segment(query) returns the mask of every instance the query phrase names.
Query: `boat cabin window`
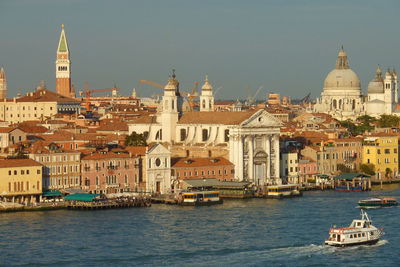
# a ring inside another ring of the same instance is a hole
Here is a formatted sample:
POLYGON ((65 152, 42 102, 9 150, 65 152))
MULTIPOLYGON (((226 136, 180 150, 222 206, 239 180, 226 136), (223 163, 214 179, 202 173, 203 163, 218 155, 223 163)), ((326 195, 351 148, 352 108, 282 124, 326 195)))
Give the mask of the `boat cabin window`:
POLYGON ((374 234, 374 232, 370 232, 370 235, 373 236, 374 234))
POLYGON ((357 226, 361 226, 361 222, 357 222, 357 226))
POLYGON ((353 238, 353 235, 350 235, 350 238, 353 238))

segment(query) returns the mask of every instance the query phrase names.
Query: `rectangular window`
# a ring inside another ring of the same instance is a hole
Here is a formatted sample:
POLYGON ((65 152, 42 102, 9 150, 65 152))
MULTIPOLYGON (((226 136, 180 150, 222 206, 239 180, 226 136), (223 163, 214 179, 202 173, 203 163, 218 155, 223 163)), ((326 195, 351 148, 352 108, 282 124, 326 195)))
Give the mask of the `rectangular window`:
POLYGON ((390 149, 386 149, 384 150, 385 154, 390 154, 390 149))

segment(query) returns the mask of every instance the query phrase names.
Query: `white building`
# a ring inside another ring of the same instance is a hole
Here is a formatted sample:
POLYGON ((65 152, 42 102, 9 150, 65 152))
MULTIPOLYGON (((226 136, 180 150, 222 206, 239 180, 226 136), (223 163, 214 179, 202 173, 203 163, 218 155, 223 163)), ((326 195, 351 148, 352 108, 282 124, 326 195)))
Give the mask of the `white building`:
POLYGON ((202 88, 199 112, 182 112, 182 98, 179 91, 179 82, 173 74, 164 89, 164 95, 157 115, 141 118, 129 125, 129 132, 143 133, 147 138, 147 143, 164 143, 171 150, 173 146, 199 146, 216 148, 221 147, 227 147, 229 152, 229 159, 235 166, 235 178, 239 181, 249 181, 256 185, 277 184, 281 183, 279 168, 279 134, 282 123, 264 110, 241 111, 235 112, 219 112, 213 111, 214 101, 211 85, 207 78, 202 88))
POLYGON ((171 152, 162 145, 161 144, 157 144, 152 147, 146 152, 146 157, 147 163, 146 174, 147 178, 146 183, 146 189, 148 192, 164 194, 171 193, 171 187, 172 183, 171 178, 171 152))
POLYGON ((398 89, 397 74, 395 70, 388 70, 384 79, 379 66, 376 72, 376 77, 368 84, 368 96, 362 96, 360 80, 355 72, 350 69, 346 53, 342 48, 339 53, 336 63, 336 68, 329 73, 325 79, 323 91, 314 106, 313 111, 327 113, 339 120, 354 119, 365 114, 377 117, 383 114, 391 115, 395 113, 398 100, 398 89))
POLYGON ((385 114, 389 115, 395 112, 396 107, 398 102, 398 98, 397 91, 398 93, 397 82, 397 74, 394 70, 392 71, 388 70, 386 73, 385 78, 382 77, 382 71, 378 65, 375 78, 368 84, 368 95, 366 105, 366 114, 372 116, 376 117, 385 114))
POLYGON ((340 120, 352 119, 364 114, 364 107, 362 97, 360 80, 355 72, 351 69, 350 69, 346 53, 342 48, 339 53, 336 63, 336 68, 328 74, 324 82, 324 87, 320 98, 318 98, 314 108, 314 112, 320 112, 327 113, 340 120))

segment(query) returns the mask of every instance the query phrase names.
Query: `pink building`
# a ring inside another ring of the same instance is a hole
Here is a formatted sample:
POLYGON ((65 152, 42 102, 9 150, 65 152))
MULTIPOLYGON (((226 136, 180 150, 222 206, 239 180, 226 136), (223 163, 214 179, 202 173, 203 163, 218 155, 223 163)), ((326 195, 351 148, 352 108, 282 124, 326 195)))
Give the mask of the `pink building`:
POLYGON ((222 181, 229 181, 233 180, 234 176, 234 164, 228 160, 224 158, 220 157, 214 158, 173 158, 171 166, 173 178, 179 180, 191 179, 210 178, 215 178, 222 181))
POLYGON ((313 176, 314 175, 318 173, 317 162, 307 157, 303 157, 298 161, 299 171, 299 182, 302 183, 306 183, 309 178, 311 179, 313 176))
POLYGON ((97 152, 83 157, 81 161, 82 171, 82 188, 92 193, 103 193, 105 194, 110 193, 133 192, 138 190, 139 184, 139 175, 141 171, 139 167, 139 158, 126 151, 120 151, 116 152, 97 152))

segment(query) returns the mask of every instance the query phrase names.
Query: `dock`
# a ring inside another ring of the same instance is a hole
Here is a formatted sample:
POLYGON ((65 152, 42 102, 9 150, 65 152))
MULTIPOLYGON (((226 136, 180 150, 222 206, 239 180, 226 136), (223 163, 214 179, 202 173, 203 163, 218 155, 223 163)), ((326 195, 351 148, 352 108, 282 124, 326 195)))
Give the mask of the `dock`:
POLYGON ((77 201, 75 200, 71 201, 67 201, 66 207, 69 209, 87 210, 104 209, 122 208, 143 207, 147 207, 151 206, 151 202, 150 198, 135 198, 133 199, 109 199, 90 201, 77 201))

